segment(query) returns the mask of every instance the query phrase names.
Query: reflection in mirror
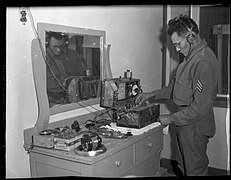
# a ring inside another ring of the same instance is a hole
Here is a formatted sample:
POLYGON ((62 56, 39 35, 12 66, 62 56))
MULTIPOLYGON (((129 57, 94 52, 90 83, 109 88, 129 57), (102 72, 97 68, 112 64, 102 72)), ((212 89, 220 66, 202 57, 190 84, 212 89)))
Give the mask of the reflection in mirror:
POLYGON ((72 33, 67 33, 50 31, 46 31, 46 62, 47 92, 49 104, 49 107, 54 107, 65 104, 74 103, 85 100, 98 97, 99 95, 100 69, 100 36, 88 35, 84 35, 72 33))

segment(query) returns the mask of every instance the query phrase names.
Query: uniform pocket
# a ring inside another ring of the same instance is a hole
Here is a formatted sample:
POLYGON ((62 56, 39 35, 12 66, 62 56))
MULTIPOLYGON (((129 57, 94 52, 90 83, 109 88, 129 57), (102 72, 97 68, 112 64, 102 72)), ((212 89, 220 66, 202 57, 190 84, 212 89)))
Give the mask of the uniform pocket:
POLYGON ((175 99, 176 98, 187 103, 188 103, 192 102, 193 98, 192 87, 191 89, 192 85, 192 81, 190 80, 179 80, 181 81, 177 81, 175 85, 174 91, 175 95, 175 99))

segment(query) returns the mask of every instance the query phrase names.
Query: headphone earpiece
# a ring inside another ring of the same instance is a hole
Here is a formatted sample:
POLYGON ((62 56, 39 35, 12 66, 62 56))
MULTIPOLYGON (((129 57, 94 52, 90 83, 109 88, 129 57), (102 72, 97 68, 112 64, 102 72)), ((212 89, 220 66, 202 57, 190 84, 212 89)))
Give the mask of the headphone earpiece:
POLYGON ((195 39, 195 35, 193 34, 189 34, 186 38, 186 39, 190 44, 194 44, 193 43, 195 39))

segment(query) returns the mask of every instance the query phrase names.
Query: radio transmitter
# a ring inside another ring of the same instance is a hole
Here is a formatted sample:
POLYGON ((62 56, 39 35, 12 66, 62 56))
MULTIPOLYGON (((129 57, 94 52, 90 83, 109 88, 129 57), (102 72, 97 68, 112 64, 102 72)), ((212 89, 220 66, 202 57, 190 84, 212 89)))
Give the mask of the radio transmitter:
POLYGON ((146 104, 141 106, 135 103, 136 96, 140 94, 142 91, 140 84, 140 79, 134 79, 130 76, 129 78, 125 72, 124 78, 118 78, 106 79, 101 82, 101 89, 100 106, 111 109, 113 112, 113 118, 116 122, 116 125, 125 127, 134 128, 141 128, 150 124, 157 121, 160 113, 160 108, 159 104, 154 103, 150 104, 146 104))
POLYGON ((134 128, 138 128, 139 129, 148 125, 154 122, 157 122, 160 112, 160 105, 156 103, 151 103, 153 104, 148 104, 144 106, 139 106, 132 109, 126 113, 120 112, 117 113, 117 118, 116 125, 118 126, 134 128))
POLYGON ((140 81, 139 79, 125 78, 113 78, 111 79, 106 79, 102 81, 101 92, 100 105, 101 107, 112 108, 119 108, 132 109, 135 104, 135 97, 141 92, 140 81))

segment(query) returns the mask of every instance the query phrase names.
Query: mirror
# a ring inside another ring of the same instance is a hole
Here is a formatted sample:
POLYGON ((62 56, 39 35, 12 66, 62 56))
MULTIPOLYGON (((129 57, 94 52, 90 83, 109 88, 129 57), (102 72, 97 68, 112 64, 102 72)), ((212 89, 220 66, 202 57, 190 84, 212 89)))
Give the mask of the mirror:
MULTIPOLYGON (((102 70, 103 60, 105 56, 104 47, 106 41, 105 36, 105 31, 82 28, 45 23, 38 23, 38 33, 40 41, 39 44, 39 48, 42 52, 44 61, 40 73, 38 67, 35 72, 36 78, 35 76, 39 102, 39 105, 42 109, 48 103, 50 115, 76 109, 85 106, 99 104, 100 88, 100 80, 102 80, 103 74, 102 70), (40 82, 44 80, 44 76, 39 74, 45 70, 42 69, 45 69, 46 82, 40 82), (44 90, 46 90, 46 94, 44 98, 44 90)), ((43 62, 36 62, 36 58, 34 54, 34 63, 39 65, 43 62)))
POLYGON ((72 33, 67 33, 50 31, 46 31, 46 54, 47 66, 46 70, 47 82, 47 92, 49 104, 49 107, 59 106, 65 104, 74 103, 89 99, 99 97, 98 87, 100 80, 100 37, 92 35, 83 35, 72 33))

